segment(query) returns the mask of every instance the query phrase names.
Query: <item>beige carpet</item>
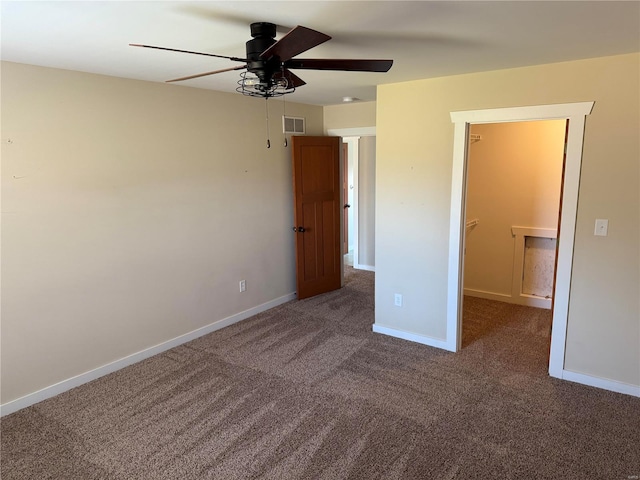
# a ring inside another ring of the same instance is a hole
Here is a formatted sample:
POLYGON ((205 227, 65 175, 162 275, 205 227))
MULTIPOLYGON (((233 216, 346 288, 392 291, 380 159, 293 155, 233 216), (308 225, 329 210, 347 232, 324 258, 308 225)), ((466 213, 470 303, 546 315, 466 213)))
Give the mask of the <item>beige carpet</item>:
POLYGON ((546 375, 550 319, 547 311, 470 298, 465 300, 464 347, 458 355, 372 333, 374 273, 349 270, 345 289, 303 301, 289 303, 1 419, 1 479, 367 479, 628 479, 640 474, 640 399, 552 379, 546 375))

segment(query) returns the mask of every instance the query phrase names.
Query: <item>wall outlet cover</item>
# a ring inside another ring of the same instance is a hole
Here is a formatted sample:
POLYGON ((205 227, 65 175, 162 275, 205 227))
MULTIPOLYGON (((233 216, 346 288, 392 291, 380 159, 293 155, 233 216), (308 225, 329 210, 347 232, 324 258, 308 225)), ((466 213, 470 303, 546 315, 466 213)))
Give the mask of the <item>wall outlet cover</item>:
POLYGON ((395 294, 394 297, 394 305, 400 307, 402 306, 403 302, 403 298, 402 294, 395 294))
POLYGON ((597 219, 595 220, 595 224, 594 235, 597 236, 607 236, 608 234, 608 219, 597 219))

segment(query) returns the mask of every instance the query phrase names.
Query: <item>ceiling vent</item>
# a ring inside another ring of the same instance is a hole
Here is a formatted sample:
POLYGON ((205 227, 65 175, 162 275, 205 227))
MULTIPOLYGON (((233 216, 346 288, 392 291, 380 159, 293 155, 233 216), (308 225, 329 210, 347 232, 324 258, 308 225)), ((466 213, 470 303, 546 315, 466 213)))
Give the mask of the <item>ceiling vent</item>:
POLYGON ((305 119, 301 117, 295 117, 283 116, 283 131, 285 134, 304 135, 305 133, 305 119))

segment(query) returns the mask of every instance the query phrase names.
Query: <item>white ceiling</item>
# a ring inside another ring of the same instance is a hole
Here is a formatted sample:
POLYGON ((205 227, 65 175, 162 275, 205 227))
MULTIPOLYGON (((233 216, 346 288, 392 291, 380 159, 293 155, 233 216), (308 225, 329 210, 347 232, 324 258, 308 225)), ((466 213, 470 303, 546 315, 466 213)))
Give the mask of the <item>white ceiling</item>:
MULTIPOLYGON (((370 1, 204 2, 181 1, 109 2, 89 1, 15 2, 3 1, 1 15, 1 52, 3 60, 156 82, 197 73, 239 65, 227 60, 186 54, 129 47, 128 43, 140 43, 243 57, 246 40, 250 39, 249 24, 255 20, 278 24, 280 35, 295 25, 303 25, 333 36, 332 40, 303 54, 298 58, 391 58, 395 63, 388 73, 294 71, 308 83, 289 96, 290 100, 310 104, 327 105, 340 103, 343 95, 374 101, 378 84, 579 59, 640 51, 640 1, 466 1, 370 1)), ((185 86, 233 92, 240 73, 233 71, 174 84, 176 89, 185 86)))

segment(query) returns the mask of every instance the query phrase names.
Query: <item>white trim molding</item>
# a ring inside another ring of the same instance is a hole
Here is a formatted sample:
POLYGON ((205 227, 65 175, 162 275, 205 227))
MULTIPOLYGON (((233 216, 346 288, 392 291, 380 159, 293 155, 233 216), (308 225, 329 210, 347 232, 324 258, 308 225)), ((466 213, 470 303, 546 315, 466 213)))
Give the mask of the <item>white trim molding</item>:
POLYGON ((465 111, 451 112, 450 116, 453 123, 466 123, 470 124, 493 123, 515 122, 560 119, 570 119, 576 117, 584 117, 590 114, 595 102, 583 102, 517 107, 513 107, 465 111))
POLYGON ((205 326, 162 343, 135 353, 105 365, 46 387, 40 390, 4 404, 0 406, 0 417, 7 415, 40 402, 47 399, 121 369, 203 336, 221 329, 246 319, 270 309, 295 299, 297 293, 291 293, 236 314, 217 321, 205 326))
POLYGON ((633 385, 613 380, 593 376, 567 370, 563 370, 561 379, 589 386, 638 397, 640 397, 640 386, 633 385))
POLYGON ((552 305, 551 298, 547 298, 528 294, 522 292, 523 283, 525 248, 525 237, 533 237, 557 239, 557 229, 553 228, 523 227, 511 226, 512 234, 515 238, 513 262, 512 283, 511 297, 514 303, 536 307, 540 308, 551 309, 552 305))
MULTIPOLYGON (((352 230, 348 233, 351 233, 350 243, 353 242, 353 255, 352 262, 355 269, 359 261, 359 177, 359 160, 360 156, 359 151, 360 136, 353 137, 342 137, 344 142, 348 144, 349 147, 354 154, 354 158, 351 160, 353 177, 352 179, 353 195, 352 195, 350 211, 352 212, 352 230)), ((344 204, 349 203, 345 198, 344 204)))
POLYGON ((512 226, 511 231, 512 231, 512 235, 516 237, 519 236, 523 237, 528 236, 546 238, 557 238, 557 229, 553 228, 524 227, 516 226, 512 226))
POLYGON ((357 264, 355 262, 353 268, 356 269, 368 271, 375 272, 375 266, 368 265, 362 264, 357 264))
POLYGON ((463 255, 465 240, 465 214, 467 165, 469 134, 469 125, 481 123, 495 123, 563 119, 569 120, 566 148, 566 158, 560 224, 560 235, 558 239, 558 262, 556 272, 556 283, 549 368, 549 375, 563 379, 568 314, 578 198, 585 120, 592 110, 595 102, 574 103, 490 109, 469 111, 451 112, 451 119, 454 124, 454 135, 450 222, 447 305, 447 334, 446 345, 456 351, 460 349, 462 320, 461 303, 463 288, 463 255))
POLYGON ((333 136, 349 137, 352 136, 376 136, 376 126, 372 126, 368 127, 341 128, 337 129, 327 129, 328 135, 333 136))
POLYGON ((414 342, 446 350, 455 351, 450 349, 446 341, 445 340, 412 333, 383 326, 375 324, 373 326, 373 332, 414 342))
POLYGON ((464 295, 472 297, 499 301, 518 305, 529 306, 538 308, 549 309, 551 308, 551 299, 528 294, 521 293, 517 295, 511 295, 467 288, 464 288, 464 295))

